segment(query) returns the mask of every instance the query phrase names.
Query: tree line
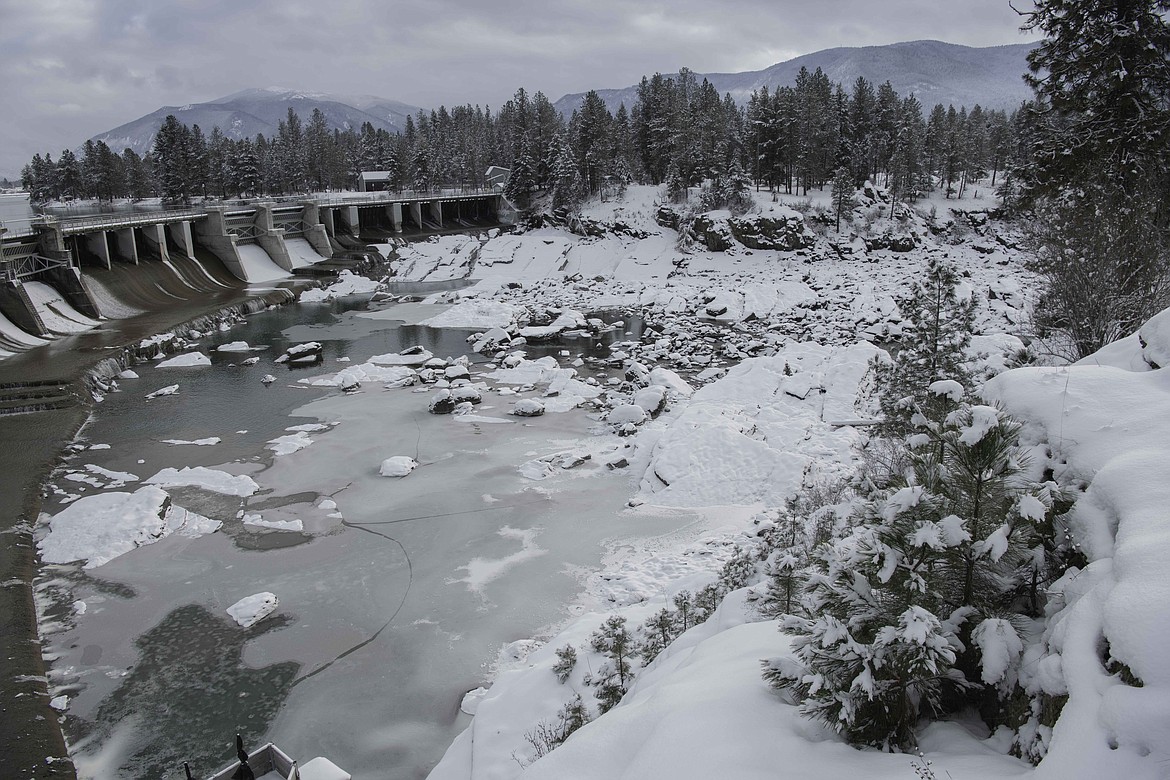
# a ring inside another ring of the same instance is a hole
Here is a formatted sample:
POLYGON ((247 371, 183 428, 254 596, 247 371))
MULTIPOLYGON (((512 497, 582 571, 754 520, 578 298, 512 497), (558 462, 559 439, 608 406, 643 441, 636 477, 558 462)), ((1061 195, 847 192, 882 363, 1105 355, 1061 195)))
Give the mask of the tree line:
POLYGON ((22 172, 22 184, 37 201, 68 198, 113 199, 159 197, 175 203, 201 197, 229 198, 354 188, 361 171, 387 171, 393 190, 477 189, 485 186, 485 170, 492 164, 511 169, 508 195, 523 208, 537 195, 551 192, 555 205, 566 206, 630 183, 666 184, 676 196, 707 180, 752 180, 759 187, 792 192, 824 187, 842 167, 856 186, 869 178, 910 199, 939 185, 955 196, 990 174, 992 187, 1020 155, 1020 113, 936 106, 927 117, 915 96, 899 96, 888 83, 875 86, 861 77, 847 90, 818 70, 802 69, 792 86, 755 91, 743 107, 685 68, 675 75, 643 77, 632 106, 610 111, 596 91, 587 92, 580 107, 566 119, 543 94, 520 89, 497 111, 468 104, 409 116, 400 134, 364 124, 360 128, 332 129, 318 108, 305 122, 291 107, 272 137, 230 138, 217 127, 208 132, 167 115, 145 157, 129 149, 117 154, 103 141, 88 141, 78 153, 36 154, 22 172))

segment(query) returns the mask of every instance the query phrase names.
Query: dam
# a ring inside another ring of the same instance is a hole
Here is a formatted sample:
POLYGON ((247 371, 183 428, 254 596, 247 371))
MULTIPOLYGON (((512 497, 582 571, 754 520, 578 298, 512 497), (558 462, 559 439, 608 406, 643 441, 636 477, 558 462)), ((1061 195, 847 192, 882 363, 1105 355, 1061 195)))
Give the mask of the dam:
POLYGON ((132 317, 169 300, 189 300, 243 286, 270 285, 295 276, 318 276, 337 271, 333 258, 368 252, 367 244, 438 232, 467 230, 499 224, 504 204, 498 190, 434 194, 375 192, 322 197, 221 202, 146 211, 41 216, 0 231, 0 356, 37 347, 52 339, 93 328, 99 320, 132 317))

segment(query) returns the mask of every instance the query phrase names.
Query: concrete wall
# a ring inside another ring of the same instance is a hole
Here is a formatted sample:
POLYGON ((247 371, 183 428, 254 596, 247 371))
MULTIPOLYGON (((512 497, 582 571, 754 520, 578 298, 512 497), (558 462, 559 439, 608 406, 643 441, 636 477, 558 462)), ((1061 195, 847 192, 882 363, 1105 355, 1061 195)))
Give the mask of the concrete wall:
POLYGON ((196 240, 224 263, 230 272, 241 280, 247 280, 236 246, 237 237, 227 233, 223 206, 208 206, 208 218, 193 223, 196 240))
POLYGON ((431 220, 437 224, 439 228, 443 228, 443 213, 442 202, 435 200, 429 202, 429 212, 431 220))
POLYGON ((194 249, 194 243, 191 224, 188 220, 180 222, 172 223, 166 227, 167 235, 175 250, 190 260, 195 260, 194 249))
POLYGON ((99 258, 102 264, 107 270, 112 267, 111 256, 108 240, 108 234, 104 231, 103 231, 83 235, 78 238, 83 240, 87 249, 99 258))
POLYGON ((263 203, 256 205, 256 213, 254 223, 259 232, 256 241, 279 267, 290 273, 293 269, 293 262, 284 242, 284 229, 275 227, 274 217, 271 204, 263 203))
POLYGON ((135 240, 133 228, 127 228, 113 231, 108 235, 113 237, 117 256, 134 264, 139 264, 139 256, 137 246, 135 240))
POLYGON ((162 224, 156 224, 152 225, 148 225, 138 228, 153 256, 164 262, 169 261, 169 252, 167 247, 165 226, 162 224))

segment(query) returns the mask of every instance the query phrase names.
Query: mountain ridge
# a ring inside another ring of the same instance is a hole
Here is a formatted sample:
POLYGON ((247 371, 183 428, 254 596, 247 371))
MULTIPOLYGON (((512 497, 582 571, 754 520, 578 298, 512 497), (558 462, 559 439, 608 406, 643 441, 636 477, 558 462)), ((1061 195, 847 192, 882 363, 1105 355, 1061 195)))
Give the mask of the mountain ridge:
MULTIPOLYGON (((765 85, 771 89, 792 84, 801 67, 814 71, 819 66, 831 80, 850 87, 860 75, 876 85, 888 80, 900 95, 914 93, 927 111, 937 103, 1010 110, 1032 96, 1022 77, 1027 70, 1026 57, 1036 42, 984 47, 970 47, 933 40, 920 40, 876 46, 830 48, 793 58, 756 71, 696 74, 696 78, 709 80, 721 95, 727 93, 741 105, 747 102, 752 92, 765 85)), ((339 95, 280 87, 247 88, 206 102, 164 107, 91 138, 94 142, 104 141, 117 153, 128 147, 140 155, 148 152, 165 117, 173 113, 186 125, 198 124, 208 134, 215 125, 230 139, 250 138, 261 132, 271 137, 291 106, 306 124, 314 108, 322 109, 331 129, 358 128, 364 121, 393 133, 401 132, 407 117, 416 114, 421 108, 375 95, 339 95)), ((596 90, 612 112, 622 103, 631 108, 637 95, 637 84, 622 88, 596 90)), ((582 102, 584 92, 564 94, 554 105, 566 118, 582 102)))
POLYGON ((419 111, 418 107, 376 96, 343 96, 274 87, 264 88, 249 88, 206 102, 164 107, 91 138, 93 142, 103 141, 116 153, 129 148, 142 155, 149 151, 159 128, 167 115, 173 114, 185 125, 198 125, 207 134, 217 125, 223 134, 230 139, 252 138, 260 132, 269 138, 276 134, 279 122, 285 118, 290 106, 306 124, 315 109, 321 109, 331 129, 359 128, 364 122, 393 133, 401 132, 407 117, 419 111), (361 103, 365 107, 357 107, 347 100, 361 103))
MULTIPOLYGON (((985 108, 1010 110, 1031 97, 1031 91, 1023 81, 1023 75, 1027 70, 1026 55, 1038 42, 982 47, 971 47, 934 40, 918 40, 877 46, 839 47, 822 50, 777 63, 760 70, 731 73, 695 73, 696 78, 709 80, 720 94, 730 94, 737 103, 746 104, 752 92, 766 85, 770 90, 792 84, 802 66, 813 72, 819 66, 833 82, 840 82, 848 89, 860 75, 875 85, 888 81, 900 95, 915 94, 926 110, 937 104, 972 107, 977 103, 985 108)), ((631 109, 637 93, 637 84, 622 88, 596 90, 612 112, 622 103, 631 109)), ((553 103, 566 117, 578 107, 586 93, 568 93, 553 103)))

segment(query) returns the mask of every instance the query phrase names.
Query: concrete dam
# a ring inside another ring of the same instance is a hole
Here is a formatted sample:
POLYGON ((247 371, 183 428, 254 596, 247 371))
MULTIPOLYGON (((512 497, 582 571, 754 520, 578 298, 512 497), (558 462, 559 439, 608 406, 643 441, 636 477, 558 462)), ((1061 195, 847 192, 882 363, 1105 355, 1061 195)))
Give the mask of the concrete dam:
POLYGON ((54 339, 93 328, 103 319, 124 319, 186 301, 197 301, 256 285, 270 287, 292 277, 329 275, 344 266, 335 260, 369 252, 367 245, 440 232, 470 230, 500 224, 503 201, 497 191, 426 195, 379 192, 344 196, 216 203, 167 210, 41 217, 18 231, 0 232, 0 355, 31 349, 54 339))

